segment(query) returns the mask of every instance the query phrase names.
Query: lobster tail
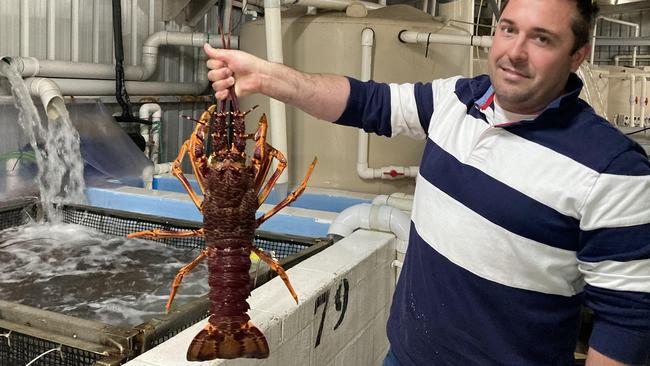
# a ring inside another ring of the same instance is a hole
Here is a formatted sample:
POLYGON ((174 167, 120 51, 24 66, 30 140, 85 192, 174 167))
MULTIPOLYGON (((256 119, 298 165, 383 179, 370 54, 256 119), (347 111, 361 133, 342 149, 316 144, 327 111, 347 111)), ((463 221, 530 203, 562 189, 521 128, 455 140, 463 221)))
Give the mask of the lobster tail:
POLYGON ((259 329, 249 321, 237 329, 218 329, 209 323, 195 336, 190 345, 187 352, 187 361, 203 361, 215 359, 254 358, 266 358, 269 354, 269 348, 266 339, 259 329))

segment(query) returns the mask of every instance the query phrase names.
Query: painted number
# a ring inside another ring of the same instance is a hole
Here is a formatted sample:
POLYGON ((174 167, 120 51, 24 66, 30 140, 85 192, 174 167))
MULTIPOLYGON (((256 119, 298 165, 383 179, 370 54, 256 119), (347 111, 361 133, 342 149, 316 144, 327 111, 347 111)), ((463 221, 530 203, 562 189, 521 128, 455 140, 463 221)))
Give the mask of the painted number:
MULTIPOLYGON (((335 295, 335 307, 336 311, 341 313, 333 329, 336 330, 341 324, 344 318, 347 309, 349 294, 349 281, 344 278, 340 282, 335 295)), ((315 348, 320 344, 326 315, 327 307, 329 300, 330 291, 329 289, 317 297, 314 310, 314 315, 316 315, 318 308, 322 305, 324 305, 321 319, 314 348, 315 348)))

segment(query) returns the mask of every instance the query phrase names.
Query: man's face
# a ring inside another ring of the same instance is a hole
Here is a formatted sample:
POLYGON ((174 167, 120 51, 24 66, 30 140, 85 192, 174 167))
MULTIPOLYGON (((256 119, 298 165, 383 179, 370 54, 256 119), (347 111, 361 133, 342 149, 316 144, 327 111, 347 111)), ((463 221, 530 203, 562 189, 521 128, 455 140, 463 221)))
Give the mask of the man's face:
POLYGON ((571 27, 572 17, 577 16, 576 3, 568 0, 510 0, 500 18, 488 59, 489 74, 495 90, 496 99, 500 106, 511 112, 526 114, 532 114, 541 111, 552 101, 563 93, 568 76, 571 71, 575 72, 588 53, 588 49, 586 45, 571 55, 574 37, 571 27))

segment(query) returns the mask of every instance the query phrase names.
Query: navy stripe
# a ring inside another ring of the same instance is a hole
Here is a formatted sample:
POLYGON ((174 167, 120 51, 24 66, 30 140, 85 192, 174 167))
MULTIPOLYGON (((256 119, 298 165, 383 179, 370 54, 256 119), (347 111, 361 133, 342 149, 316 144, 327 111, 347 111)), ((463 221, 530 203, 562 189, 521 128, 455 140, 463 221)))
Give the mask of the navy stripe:
POLYGON ((631 149, 624 152, 617 156, 615 160, 607 167, 603 173, 619 175, 646 176, 650 175, 650 163, 645 152, 641 146, 637 144, 637 145, 631 147, 631 149))
POLYGON ((424 242, 412 224, 410 231, 409 246, 391 307, 388 325, 388 336, 393 350, 402 365, 436 365, 455 366, 478 365, 514 365, 541 366, 558 365, 567 366, 573 364, 573 353, 577 333, 581 296, 564 297, 508 287, 479 277, 449 261, 424 242))
POLYGON ((383 83, 377 83, 373 81, 364 82, 348 77, 350 85, 350 93, 345 110, 335 123, 353 127, 362 128, 367 132, 385 136, 391 136, 392 132, 391 123, 391 110, 390 89, 388 85, 383 83))
POLYGON ((650 294, 646 293, 626 291, 615 291, 596 287, 586 284, 584 289, 585 305, 591 308, 597 316, 594 322, 594 328, 590 342, 591 346, 603 353, 608 354, 625 363, 637 365, 646 364, 650 349, 650 294))
POLYGON ((635 148, 636 143, 624 135, 617 129, 597 115, 593 111, 585 102, 579 100, 574 106, 565 108, 545 110, 533 123, 519 124, 503 127, 510 132, 530 141, 534 142, 566 156, 598 172, 605 171, 613 159, 624 151, 635 148))
MULTIPOLYGON (((477 119, 482 120, 486 123, 488 123, 486 116, 480 111, 478 106, 475 103, 476 94, 475 96, 476 90, 472 90, 472 83, 477 83, 477 81, 473 79, 458 79, 455 85, 455 93, 461 103, 465 105, 467 109, 467 114, 468 114, 477 119)), ((489 84, 485 88, 489 88, 489 84)))
POLYGON ((424 131, 428 133, 430 121, 433 113, 434 107, 432 85, 432 83, 415 83, 414 86, 414 92, 416 103, 418 115, 421 124, 424 131))
POLYGON ((579 223, 577 219, 564 215, 493 178, 476 168, 463 164, 428 138, 425 149, 420 173, 425 179, 454 199, 486 219, 515 234, 558 248, 575 251, 578 247, 579 231, 579 223), (532 216, 536 220, 529 220, 532 216))
POLYGON ((646 259, 650 258, 650 224, 612 228, 606 228, 588 231, 582 231, 580 235, 580 248, 578 254, 578 259, 589 262, 597 262, 607 260, 619 261, 624 262, 633 260, 646 259))

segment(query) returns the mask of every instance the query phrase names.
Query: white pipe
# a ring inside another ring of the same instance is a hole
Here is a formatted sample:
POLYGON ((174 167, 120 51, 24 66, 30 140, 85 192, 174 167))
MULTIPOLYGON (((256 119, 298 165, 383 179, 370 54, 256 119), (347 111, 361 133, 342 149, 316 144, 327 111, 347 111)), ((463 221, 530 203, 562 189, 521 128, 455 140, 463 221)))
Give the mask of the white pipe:
POLYGON ((26 79, 26 85, 29 90, 31 95, 39 97, 46 112, 46 113, 50 119, 54 120, 58 117, 58 113, 52 105, 53 100, 58 99, 63 104, 63 97, 61 92, 56 83, 49 79, 43 78, 31 78, 28 83, 26 79))
POLYGON ((138 20, 138 0, 131 0, 131 61, 131 65, 135 67, 138 63, 138 26, 137 28, 138 20))
POLYGON ((99 0, 93 0, 93 8, 92 43, 92 60, 95 64, 99 63, 99 34, 100 32, 99 27, 100 15, 99 0))
MULTIPOLYGON (((146 82, 136 81, 128 81, 125 83, 127 91, 130 95, 145 95, 149 96, 160 95, 200 95, 205 89, 207 84, 193 83, 146 82)), ((86 96, 111 96, 115 95, 115 82, 110 80, 59 79, 51 78, 50 80, 57 84, 63 95, 86 96)), ((25 82, 35 79, 33 78, 27 78, 25 82)))
POLYGON ((640 103, 639 104, 641 109, 640 114, 640 127, 645 127, 645 121, 646 107, 645 103, 647 88, 647 79, 646 77, 642 77, 642 90, 641 94, 640 103))
MULTIPOLYGON (((283 63, 282 29, 280 0, 264 0, 264 6, 265 14, 264 19, 266 34, 266 41, 267 57, 270 62, 283 63)), ((275 99, 270 99, 270 104, 269 113, 271 122, 271 137, 273 146, 278 150, 284 152, 285 156, 289 156, 287 140, 286 115, 285 104, 275 99)), ((281 191, 286 188, 288 180, 288 174, 284 173, 279 178, 276 185, 280 185, 281 191)), ((275 161, 274 167, 278 165, 275 161)))
MULTIPOLYGON (((31 57, 12 57, 12 62, 15 66, 18 73, 25 77, 35 76, 67 78, 96 79, 115 79, 115 66, 111 64, 78 63, 63 61, 53 61, 41 60, 31 57)), ((147 80, 154 74, 157 64, 158 47, 165 45, 201 47, 208 42, 214 47, 222 47, 220 36, 201 33, 187 33, 162 31, 155 33, 148 37, 143 46, 143 66, 125 66, 125 80, 147 80)), ((232 48, 238 48, 238 37, 232 37, 232 48)))
MULTIPOLYGON (((370 168, 368 155, 369 135, 360 128, 358 132, 357 172, 359 176, 364 179, 396 179, 408 177, 416 177, 418 173, 418 166, 386 166, 378 168, 370 168)), ((372 61, 372 53, 374 41, 374 31, 370 28, 366 28, 362 31, 361 40, 362 53, 361 62, 361 70, 360 81, 367 81, 371 79, 372 61)))
POLYGON ((23 57, 27 57, 29 54, 29 12, 28 1, 23 0, 19 2, 20 4, 20 55, 23 57))
POLYGON ((145 155, 149 157, 154 164, 158 162, 159 156, 160 132, 162 112, 161 105, 154 103, 144 103, 139 110, 139 119, 149 120, 151 116, 151 126, 142 123, 140 127, 140 132, 146 142, 145 155))
MULTIPOLYGON (((280 0, 280 5, 284 7, 297 5, 307 7, 315 7, 313 8, 332 10, 345 11, 347 7, 354 3, 358 3, 364 5, 369 10, 379 9, 384 7, 384 5, 368 1, 344 0, 280 0)), ((262 7, 266 0, 250 0, 249 3, 262 7)))
POLYGON ((492 43, 492 37, 488 36, 457 35, 447 34, 419 32, 404 30, 399 33, 399 40, 406 43, 431 43, 442 44, 465 45, 470 46, 491 47, 492 43))
POLYGON ((154 5, 155 0, 149 0, 149 4, 148 25, 148 35, 153 34, 155 31, 155 3, 154 5))
POLYGON ((635 90, 636 76, 633 74, 631 74, 630 79, 630 125, 634 127, 635 120, 634 122, 635 112, 635 90))
POLYGON ((55 34, 55 21, 56 15, 55 0, 48 0, 47 3, 46 26, 47 30, 47 47, 46 45, 47 59, 50 60, 55 60, 55 51, 56 47, 55 42, 56 41, 55 34))
POLYGON ((363 229, 380 231, 393 233, 399 239, 403 241, 407 241, 409 236, 410 226, 410 217, 399 209, 388 206, 381 206, 366 204, 359 204, 347 208, 337 216, 328 229, 328 235, 337 235, 343 237, 347 236, 357 229, 363 229))
MULTIPOLYGON (((615 66, 619 66, 620 60, 623 59, 633 59, 635 55, 631 54, 620 54, 622 55, 618 55, 614 56, 614 64, 615 66)), ((636 55, 636 59, 650 59, 650 55, 648 54, 643 54, 639 55, 636 55)))
POLYGON ((72 0, 71 11, 71 58, 72 62, 79 62, 79 0, 72 0))
MULTIPOLYGON (((640 33, 640 25, 635 23, 620 20, 606 17, 602 16, 598 16, 594 24, 592 36, 590 63, 594 65, 595 51, 596 35, 598 20, 601 19, 604 21, 620 24, 636 28, 635 29, 635 37, 638 38, 640 33)), ((638 45, 633 47, 632 67, 636 66, 636 57, 638 45)))
POLYGON ((409 195, 402 193, 397 192, 390 195, 379 195, 374 198, 372 202, 373 205, 384 205, 393 207, 397 208, 401 210, 410 212, 412 210, 413 200, 414 195, 409 195))

